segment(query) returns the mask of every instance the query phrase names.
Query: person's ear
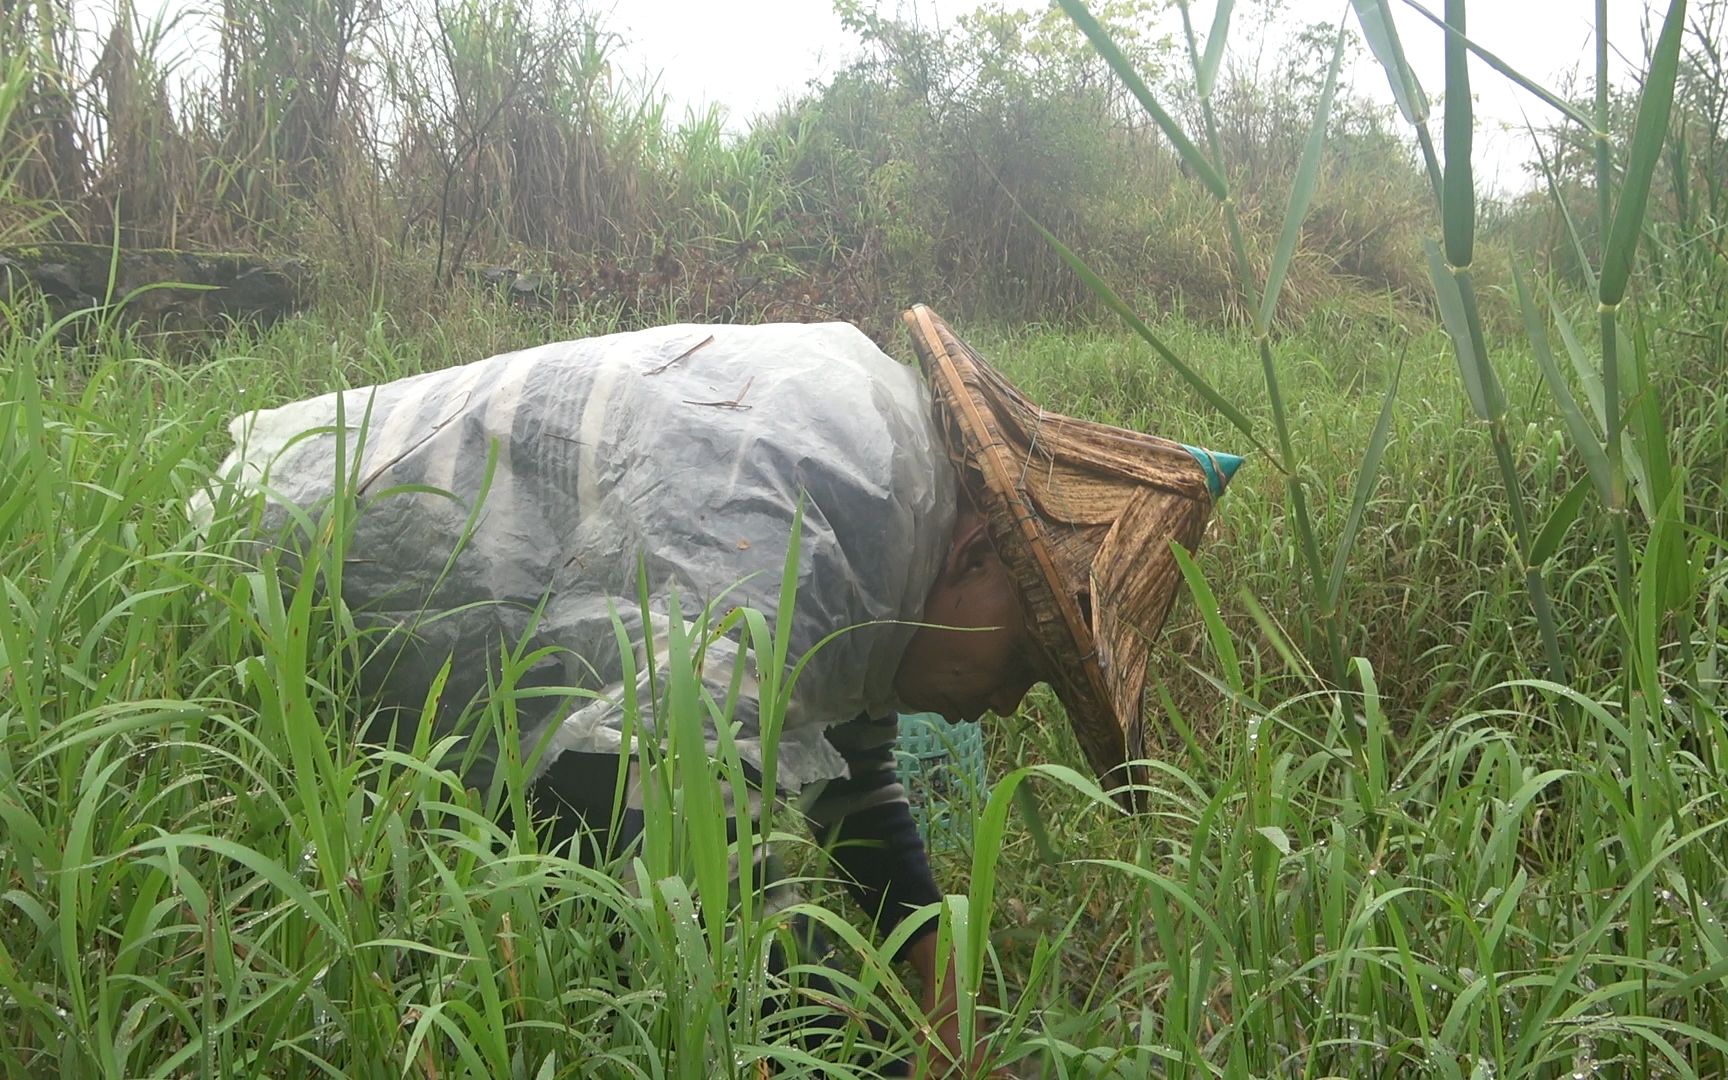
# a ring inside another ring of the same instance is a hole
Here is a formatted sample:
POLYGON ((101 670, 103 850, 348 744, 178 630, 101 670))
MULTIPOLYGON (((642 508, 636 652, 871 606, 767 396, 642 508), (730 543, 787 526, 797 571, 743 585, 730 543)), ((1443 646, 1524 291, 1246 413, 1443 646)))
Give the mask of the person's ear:
POLYGON ((960 585, 975 577, 985 569, 996 556, 985 521, 982 517, 967 515, 957 523, 943 571, 943 578, 948 585, 960 585))

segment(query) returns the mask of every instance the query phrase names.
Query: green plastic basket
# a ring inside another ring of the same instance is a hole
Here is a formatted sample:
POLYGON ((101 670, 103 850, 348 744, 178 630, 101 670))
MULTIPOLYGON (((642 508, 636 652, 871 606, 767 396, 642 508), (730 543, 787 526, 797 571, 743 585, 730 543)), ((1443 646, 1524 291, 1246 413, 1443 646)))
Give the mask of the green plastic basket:
POLYGON ((913 815, 928 848, 933 851, 961 850, 970 844, 973 820, 987 797, 985 750, 981 728, 977 723, 951 724, 936 713, 901 714, 898 719, 897 764, 902 782, 907 791, 913 815))

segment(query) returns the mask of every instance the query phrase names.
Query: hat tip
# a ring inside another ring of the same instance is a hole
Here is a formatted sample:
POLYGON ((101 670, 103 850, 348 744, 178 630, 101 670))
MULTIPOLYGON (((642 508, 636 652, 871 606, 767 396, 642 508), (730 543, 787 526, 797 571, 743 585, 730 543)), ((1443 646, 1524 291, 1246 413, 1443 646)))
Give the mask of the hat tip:
POLYGON ((1200 466, 1206 477, 1209 492, 1215 498, 1219 497, 1242 464, 1244 459, 1238 455, 1183 444, 1185 448, 1200 466))

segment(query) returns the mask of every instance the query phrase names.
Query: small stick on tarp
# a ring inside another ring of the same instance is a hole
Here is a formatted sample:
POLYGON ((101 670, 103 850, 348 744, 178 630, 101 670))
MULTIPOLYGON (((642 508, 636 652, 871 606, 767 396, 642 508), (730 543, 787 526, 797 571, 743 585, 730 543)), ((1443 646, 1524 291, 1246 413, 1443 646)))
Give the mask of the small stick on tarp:
POLYGON ((717 401, 702 401, 686 399, 684 403, 699 406, 744 410, 750 409, 752 406, 744 405, 743 401, 753 382, 753 375, 746 382, 734 399, 717 401))
POLYGON ((671 359, 647 372, 646 376, 656 376, 666 371, 675 365, 688 358, 702 348, 710 344, 715 340, 712 334, 671 359))

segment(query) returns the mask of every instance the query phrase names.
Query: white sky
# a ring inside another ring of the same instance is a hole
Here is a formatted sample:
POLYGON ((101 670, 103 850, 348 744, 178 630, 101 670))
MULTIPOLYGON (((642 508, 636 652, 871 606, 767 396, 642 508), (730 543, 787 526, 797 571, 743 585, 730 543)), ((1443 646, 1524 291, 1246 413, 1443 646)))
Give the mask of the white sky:
MULTIPOLYGON (((772 107, 782 98, 835 71, 859 51, 827 0, 617 0, 609 24, 626 39, 620 65, 632 73, 659 72, 659 87, 680 107, 717 103, 726 107, 738 123, 772 107)), ((1594 0, 1471 0, 1467 22, 1471 39, 1526 75, 1553 89, 1562 75, 1577 69, 1593 70, 1594 0)), ((1527 156, 1522 109, 1541 125, 1547 108, 1477 60, 1470 72, 1480 120, 1476 143, 1480 182, 1486 190, 1524 187, 1519 165, 1527 156)), ((1443 84, 1443 35, 1417 12, 1394 0, 1394 15, 1407 53, 1431 100, 1438 100, 1443 84)), ((1648 17, 1654 32, 1659 16, 1647 15, 1648 0, 1609 0, 1611 36, 1635 62, 1641 55, 1642 27, 1648 17)), ((1335 22, 1347 8, 1346 0, 1284 0, 1282 23, 1335 22)), ((1384 74, 1365 50, 1343 77, 1361 93, 1390 103, 1384 74)), ((977 7, 979 0, 916 0, 923 24, 938 27, 977 7)), ((1230 39, 1239 51, 1251 46, 1244 38, 1264 0, 1238 0, 1230 39)), ((1196 0, 1191 13, 1200 32, 1210 26, 1213 3, 1196 0)), ((1033 0, 1003 0, 1004 6, 1025 9, 1045 6, 1033 0)), ((1180 33, 1179 17, 1173 11, 1166 22, 1170 31, 1180 33)), ((1425 0, 1424 7, 1438 12, 1444 0, 1425 0)), ((893 11, 897 0, 883 0, 883 10, 893 11)))

